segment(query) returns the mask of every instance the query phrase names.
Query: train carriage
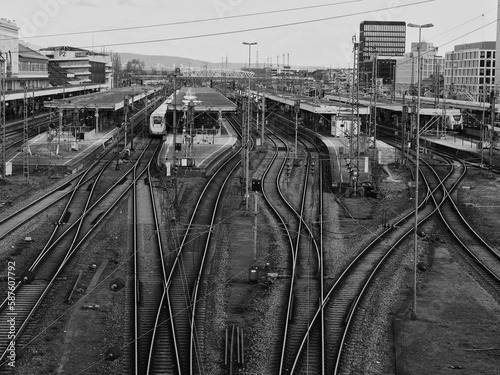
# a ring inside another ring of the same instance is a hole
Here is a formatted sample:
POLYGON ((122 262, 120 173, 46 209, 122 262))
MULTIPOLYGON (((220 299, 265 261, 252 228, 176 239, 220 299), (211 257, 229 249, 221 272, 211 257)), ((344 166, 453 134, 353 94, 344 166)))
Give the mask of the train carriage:
POLYGON ((168 130, 170 127, 166 114, 167 112, 168 106, 171 102, 173 97, 172 95, 164 101, 150 116, 150 121, 148 129, 150 136, 162 136, 166 135, 168 130))

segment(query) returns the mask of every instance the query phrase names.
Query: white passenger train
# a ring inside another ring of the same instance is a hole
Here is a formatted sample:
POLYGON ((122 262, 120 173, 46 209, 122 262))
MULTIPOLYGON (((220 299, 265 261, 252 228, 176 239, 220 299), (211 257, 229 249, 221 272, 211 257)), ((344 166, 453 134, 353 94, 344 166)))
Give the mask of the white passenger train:
POLYGON ((167 119, 166 113, 167 113, 168 106, 172 101, 173 95, 171 95, 150 115, 150 120, 149 127, 148 131, 151 136, 162 136, 166 134, 170 127, 170 125, 167 119))

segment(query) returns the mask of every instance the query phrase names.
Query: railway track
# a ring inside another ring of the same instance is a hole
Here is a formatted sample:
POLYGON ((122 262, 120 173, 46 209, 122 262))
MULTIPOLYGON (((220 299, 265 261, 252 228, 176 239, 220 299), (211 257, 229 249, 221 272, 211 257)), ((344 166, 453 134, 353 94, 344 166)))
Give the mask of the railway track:
MULTIPOLYGON (((103 194, 99 194, 99 198, 94 198, 95 188, 104 172, 109 171, 111 160, 101 166, 101 171, 95 174, 93 181, 86 180, 84 175, 80 178, 87 183, 78 183, 61 215, 60 219, 39 255, 12 291, 16 298, 15 317, 15 341, 22 346, 27 346, 31 340, 21 337, 23 331, 27 326, 50 289, 67 264, 74 253, 82 246, 92 233, 127 192, 131 185, 123 182, 127 181, 128 172, 123 176, 103 194)), ((2 319, 0 326, 0 333, 8 332, 11 328, 6 323, 8 314, 14 312, 9 308, 8 297, 0 305, 0 315, 2 319)), ((7 339, 8 335, 4 334, 0 343, 1 353, 0 362, 4 363, 9 343, 7 339)), ((134 180, 129 175, 128 179, 134 180)))
POLYGON ((312 146, 306 144, 301 140, 301 149, 290 153, 290 148, 285 140, 276 134, 268 133, 268 138, 275 144, 276 154, 265 173, 263 195, 269 205, 274 211, 279 221, 284 224, 285 232, 285 242, 289 244, 290 252, 290 279, 287 309, 283 318, 283 341, 279 364, 278 373, 289 373, 295 361, 300 361, 301 366, 311 373, 317 373, 321 366, 322 341, 319 326, 317 334, 308 343, 307 347, 301 347, 301 341, 307 333, 310 320, 319 306, 321 299, 322 282, 320 265, 321 261, 321 250, 312 228, 321 210, 321 199, 317 198, 322 196, 322 191, 318 186, 318 176, 310 170, 314 164, 311 156, 312 146), (290 190, 290 180, 293 187, 290 190))
POLYGON ((162 243, 160 221, 151 175, 151 163, 155 157, 153 153, 144 159, 145 167, 141 168, 137 165, 134 169, 134 183, 132 198, 133 223, 132 228, 132 254, 134 261, 133 283, 134 317, 134 368, 132 372, 136 374, 164 373, 172 370, 169 364, 162 361, 162 345, 153 345, 153 339, 158 325, 163 323, 158 318, 162 316, 162 302, 165 296, 164 287, 166 279, 166 265, 163 257, 164 251, 162 243))
MULTIPOLYGON (((428 193, 424 198, 419 208, 418 220, 419 226, 432 218, 439 218, 446 226, 450 234, 455 237, 457 243, 461 245, 474 267, 479 269, 479 274, 497 290, 500 285, 496 271, 490 269, 499 265, 498 254, 477 235, 458 211, 452 198, 459 183, 465 175, 466 169, 466 164, 446 157, 441 158, 434 155, 431 159, 421 158, 422 162, 420 172, 424 180, 428 193), (489 267, 484 267, 485 263, 478 260, 482 256, 486 263, 495 266, 489 267)), ((336 374, 348 373, 349 369, 347 349, 352 349, 355 344, 351 340, 359 308, 362 309, 364 295, 369 287, 369 282, 374 278, 382 267, 386 258, 401 250, 397 246, 400 241, 395 242, 389 241, 390 249, 373 268, 373 272, 366 277, 367 283, 353 299, 347 313, 343 318, 343 328, 334 335, 341 335, 342 339, 337 346, 338 350, 335 362, 328 360, 328 363, 335 363, 332 372, 336 374)), ((406 236, 415 233, 410 218, 409 229, 401 235, 406 236)), ((404 224, 399 221, 391 231, 403 231, 404 224)), ((336 295, 328 293, 326 297, 324 309, 328 311, 328 299, 336 295)), ((326 353, 330 353, 329 348, 326 353)))
MULTIPOLYGON (((463 250, 466 256, 470 261, 470 265, 500 294, 500 252, 491 245, 469 224, 467 220, 461 213, 457 205, 455 192, 456 188, 456 183, 452 185, 446 180, 445 186, 448 199, 439 206, 438 214, 446 227, 463 250)), ((460 175, 460 179, 464 176, 467 170, 467 163, 451 160, 455 167, 453 172, 460 175)), ((434 159, 427 161, 424 158, 423 163, 430 170, 435 171, 436 167, 436 160, 434 159)), ((433 196, 434 205, 438 204, 433 196)))
POLYGON ((235 173, 239 163, 239 156, 236 152, 232 157, 225 162, 211 177, 204 188, 196 204, 193 212, 188 222, 182 225, 183 229, 182 238, 166 282, 165 287, 166 293, 164 301, 164 305, 167 316, 161 315, 162 323, 157 326, 153 340, 156 346, 165 343, 169 346, 161 360, 169 365, 171 373, 178 374, 203 373, 204 335, 204 305, 206 292, 205 261, 212 249, 211 239, 222 194, 229 178, 235 173))

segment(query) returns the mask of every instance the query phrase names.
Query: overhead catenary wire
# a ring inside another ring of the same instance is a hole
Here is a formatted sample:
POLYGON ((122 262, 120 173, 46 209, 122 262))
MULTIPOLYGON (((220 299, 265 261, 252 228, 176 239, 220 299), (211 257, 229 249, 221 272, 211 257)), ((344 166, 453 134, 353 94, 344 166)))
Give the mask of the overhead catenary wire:
MULTIPOLYGON (((130 30, 134 30, 152 28, 183 25, 197 23, 216 21, 221 21, 221 16, 201 19, 180 21, 157 24, 132 26, 117 28, 113 28, 85 31, 81 31, 65 33, 44 34, 26 38, 27 39, 35 39, 52 37, 91 34, 99 33, 118 32, 130 30)), ((258 12, 236 15, 231 15, 222 17, 224 20, 258 16, 274 14, 287 12, 300 11, 311 9, 327 7, 364 1, 368 0, 347 0, 340 2, 314 5, 292 8, 275 10, 258 12)), ((4 38, 0 38, 1 41, 4 38)))
MULTIPOLYGON (((102 44, 94 45, 87 45, 76 47, 74 48, 104 48, 129 45, 134 45, 154 43, 194 39, 226 35, 237 34, 256 31, 275 29, 285 27, 297 26, 306 24, 323 22, 336 19, 339 19, 388 10, 409 7, 436 1, 434 0, 421 0, 412 3, 394 6, 388 6, 375 9, 366 10, 339 15, 311 19, 300 21, 256 27, 218 32, 197 34, 195 35, 184 36, 165 38, 134 41, 102 44)), ((122 30, 134 29, 136 27, 131 26, 122 30)), ((65 33, 64 35, 69 35, 65 33)))

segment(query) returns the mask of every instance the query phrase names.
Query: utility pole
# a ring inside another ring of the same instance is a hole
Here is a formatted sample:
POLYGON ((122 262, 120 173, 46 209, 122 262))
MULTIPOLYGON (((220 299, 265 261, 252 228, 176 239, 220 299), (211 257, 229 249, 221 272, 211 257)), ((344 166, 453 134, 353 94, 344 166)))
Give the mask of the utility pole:
POLYGON ((59 153, 60 147, 60 139, 63 127, 63 116, 64 116, 62 107, 62 103, 60 101, 59 106, 59 118, 58 135, 56 151, 56 155, 60 154, 59 153))
MULTIPOLYGON (((132 120, 132 116, 130 116, 131 120, 130 122, 131 124, 131 132, 130 141, 131 145, 130 146, 130 150, 131 152, 134 151, 133 141, 134 139, 134 121, 132 120)), ((134 101, 134 92, 130 101, 130 105, 132 106, 134 101)))
POLYGON ((295 100, 294 106, 295 118, 295 135, 294 154, 294 165, 298 165, 298 119, 298 115, 300 111, 300 100, 295 100))
POLYGON ((246 142, 247 142, 246 137, 246 101, 244 97, 241 97, 242 113, 242 137, 241 160, 241 164, 242 168, 241 179, 242 191, 244 195, 244 193, 245 189, 243 188, 246 183, 246 142))
POLYGON ((6 60, 3 56, 2 52, 0 50, 0 128, 2 140, 0 146, 0 164, 1 162, 0 171, 0 178, 5 179, 7 174, 6 167, 6 151, 5 153, 6 146, 5 141, 6 143, 6 114, 5 116, 6 98, 5 77, 6 71, 4 71, 6 64, 6 60))
POLYGON ((377 106, 377 90, 378 92, 377 83, 378 70, 377 67, 377 58, 378 52, 376 51, 373 56, 372 78, 373 90, 373 100, 374 104, 373 106, 374 110, 373 119, 373 133, 374 139, 373 146, 375 150, 375 161, 377 158, 376 136, 377 106))
POLYGON ((126 151, 127 145, 127 126, 128 116, 127 118, 128 112, 129 98, 127 94, 124 99, 124 148, 126 151))
POLYGON ((265 124, 265 109, 266 105, 265 98, 265 91, 263 87, 262 98, 262 112, 261 123, 262 121, 261 127, 262 131, 261 132, 261 147, 263 147, 264 143, 265 124))
POLYGON ((490 158, 489 165, 489 171, 488 176, 489 178, 493 178, 492 167, 493 169, 493 146, 494 138, 495 116, 495 102, 496 98, 494 88, 493 88, 490 94, 490 114, 491 118, 490 135, 490 141, 489 154, 490 158))
POLYGON ((148 110, 149 106, 148 97, 147 89, 146 88, 145 96, 144 101, 145 99, 144 108, 144 122, 143 131, 147 128, 148 124, 147 118, 148 116, 148 110))
POLYGON ((173 175, 174 197, 174 208, 177 208, 178 204, 177 195, 177 154, 178 150, 176 141, 177 129, 177 119, 176 96, 176 85, 177 67, 176 72, 173 76, 173 106, 174 107, 173 112, 173 143, 174 147, 173 158, 173 175))
POLYGON ((354 196, 357 196, 357 181, 359 170, 359 62, 359 56, 358 54, 359 44, 356 40, 355 34, 352 38, 353 46, 353 70, 351 90, 351 125, 349 131, 350 142, 349 155, 350 161, 352 164, 355 156, 356 160, 356 166, 351 177, 351 181, 353 185, 353 190, 354 196))
POLYGON ((24 91, 23 112, 24 116, 23 127, 23 145, 25 149, 23 151, 23 176, 25 180, 27 184, 29 180, 29 155, 30 151, 28 143, 28 129, 29 131, 28 123, 28 119, 27 102, 28 104, 27 95, 27 87, 26 85, 24 91))
POLYGON ((483 96, 482 117, 482 121, 480 126, 480 130, 481 150, 481 173, 483 170, 484 157, 484 153, 485 125, 485 121, 486 113, 485 109, 486 101, 486 81, 484 78, 483 92, 483 96))
POLYGON ((417 70, 417 97, 416 120, 416 152, 415 175, 415 204, 414 227, 414 254, 413 265, 414 269, 413 286, 413 292, 412 315, 411 313, 412 320, 416 320, 417 312, 417 273, 418 251, 418 218, 419 196, 419 171, 420 149, 419 137, 420 133, 420 97, 422 74, 421 51, 421 29, 433 27, 432 23, 421 25, 419 25, 408 23, 407 27, 414 27, 419 29, 418 53, 417 70))
POLYGON ((194 119, 194 108, 195 104, 194 104, 193 100, 190 100, 188 104, 188 117, 189 139, 189 162, 192 163, 193 157, 193 139, 194 119))
POLYGON ((246 212, 248 212, 249 206, 249 145, 250 132, 251 118, 251 104, 250 100, 251 80, 250 70, 251 66, 251 46, 257 44, 257 42, 244 42, 241 44, 248 45, 249 49, 249 55, 248 74, 249 72, 248 80, 247 101, 248 109, 247 107, 248 114, 248 118, 246 132, 246 141, 244 146, 245 154, 245 192, 246 212))
POLYGON ((406 136, 406 128, 408 116, 408 107, 406 104, 405 95, 406 97, 406 92, 403 92, 402 105, 402 121, 401 126, 402 130, 401 153, 401 165, 406 165, 405 158, 406 136))

